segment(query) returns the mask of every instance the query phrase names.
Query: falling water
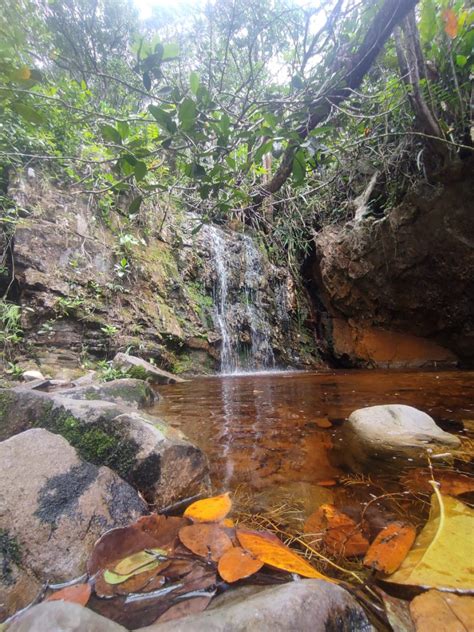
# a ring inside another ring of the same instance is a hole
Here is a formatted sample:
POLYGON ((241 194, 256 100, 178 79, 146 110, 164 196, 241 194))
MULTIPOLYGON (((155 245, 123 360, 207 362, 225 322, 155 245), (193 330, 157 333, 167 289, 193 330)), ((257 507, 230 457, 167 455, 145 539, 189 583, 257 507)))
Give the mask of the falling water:
POLYGON ((275 367, 275 361, 270 338, 272 328, 267 315, 267 309, 273 309, 273 305, 265 305, 263 298, 264 294, 263 287, 267 284, 266 271, 262 255, 251 238, 234 233, 229 235, 215 226, 209 226, 208 233, 215 276, 213 291, 214 305, 213 319, 221 337, 221 373, 232 373, 242 370, 251 370, 275 367))

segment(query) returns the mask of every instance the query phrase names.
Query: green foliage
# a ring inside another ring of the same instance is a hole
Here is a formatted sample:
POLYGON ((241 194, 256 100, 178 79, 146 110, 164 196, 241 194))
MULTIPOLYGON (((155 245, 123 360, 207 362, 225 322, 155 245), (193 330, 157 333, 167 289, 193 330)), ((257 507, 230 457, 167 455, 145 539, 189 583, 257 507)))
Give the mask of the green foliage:
POLYGON ((21 323, 21 308, 17 305, 3 299, 0 299, 0 343, 4 348, 19 344, 21 341, 23 334, 21 323))

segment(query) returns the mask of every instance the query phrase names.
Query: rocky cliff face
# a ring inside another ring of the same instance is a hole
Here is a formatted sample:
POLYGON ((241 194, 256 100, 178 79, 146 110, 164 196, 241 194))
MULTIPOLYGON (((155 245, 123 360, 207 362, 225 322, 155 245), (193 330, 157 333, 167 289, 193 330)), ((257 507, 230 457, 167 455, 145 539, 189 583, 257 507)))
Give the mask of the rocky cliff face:
POLYGON ((78 195, 42 177, 30 173, 17 176, 11 182, 9 193, 18 205, 20 218, 16 225, 2 285, 4 290, 10 284, 9 297, 22 307, 23 356, 35 359, 47 372, 50 367, 62 367, 72 370, 125 350, 145 358, 153 358, 159 366, 177 373, 190 372, 210 373, 220 370, 222 354, 232 354, 228 369, 273 366, 312 366, 320 362, 310 333, 301 323, 309 312, 300 296, 298 313, 293 281, 286 270, 273 266, 250 236, 207 226, 196 232, 197 219, 175 209, 150 207, 132 222, 112 212, 99 208, 86 195, 78 195))
POLYGON ((338 227, 327 227, 315 237, 315 252, 310 275, 314 295, 318 297, 322 311, 320 326, 327 353, 345 365, 400 366, 419 366, 461 363, 472 364, 474 360, 474 216, 472 210, 474 191, 471 161, 457 166, 442 174, 436 184, 423 183, 407 196, 403 203, 379 220, 370 217, 338 227))

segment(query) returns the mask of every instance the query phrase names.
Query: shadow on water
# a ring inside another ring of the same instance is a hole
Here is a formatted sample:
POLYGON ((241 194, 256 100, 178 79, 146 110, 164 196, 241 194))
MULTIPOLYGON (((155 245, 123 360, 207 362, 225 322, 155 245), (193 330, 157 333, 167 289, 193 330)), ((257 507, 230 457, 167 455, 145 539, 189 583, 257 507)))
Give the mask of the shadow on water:
POLYGON ((316 484, 340 477, 344 474, 333 459, 333 447, 340 439, 338 428, 353 410, 366 406, 393 403, 412 405, 426 412, 451 431, 459 421, 474 419, 474 374, 466 372, 402 372, 358 371, 330 371, 325 373, 276 371, 248 374, 197 378, 184 383, 159 387, 163 397, 152 412, 183 432, 206 452, 210 460, 212 480, 216 491, 234 489, 240 485, 253 492, 289 484, 316 484))

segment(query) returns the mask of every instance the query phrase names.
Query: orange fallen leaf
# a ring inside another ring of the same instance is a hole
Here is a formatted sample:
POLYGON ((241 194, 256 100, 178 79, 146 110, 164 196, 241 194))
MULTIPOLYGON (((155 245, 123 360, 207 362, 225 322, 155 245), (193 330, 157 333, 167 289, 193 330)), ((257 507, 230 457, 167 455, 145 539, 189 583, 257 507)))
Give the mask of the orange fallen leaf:
POLYGON ((220 559, 218 565, 218 570, 221 577, 227 582, 231 583, 248 577, 260 570, 263 565, 262 561, 257 559, 248 551, 240 547, 235 547, 226 551, 220 559))
POLYGON ((183 516, 188 518, 195 522, 218 522, 224 519, 232 508, 232 502, 229 493, 227 493, 217 496, 200 500, 193 503, 185 510, 183 516))
POLYGON ((435 590, 429 590, 414 598, 409 607, 411 615, 415 623, 416 628, 416 632, 448 631, 455 632, 471 632, 474 628, 473 624, 474 618, 474 597, 457 595, 449 592, 443 592, 435 590))
POLYGON ((309 563, 287 547, 281 541, 275 542, 275 538, 269 538, 267 533, 238 529, 237 536, 241 546, 262 562, 270 566, 306 577, 313 578, 324 579, 328 581, 335 582, 335 580, 325 576, 312 567, 309 563))
POLYGON ((369 547, 369 543, 356 524, 350 517, 337 509, 334 505, 328 504, 323 504, 308 518, 304 526, 304 531, 306 535, 313 536, 315 541, 322 541, 331 554, 347 557, 355 557, 364 555, 369 547))
POLYGON ((60 600, 85 606, 90 598, 91 592, 91 586, 88 584, 78 584, 61 589, 48 597, 47 597, 46 601, 53 601, 60 600))
POLYGON ((199 524, 199 523, 180 528, 179 537, 182 543, 190 550, 197 555, 204 557, 210 556, 212 560, 217 562, 227 550, 232 548, 233 545, 231 540, 225 532, 216 524, 199 524))
POLYGON ((456 38, 458 31, 458 22, 456 14, 452 9, 448 8, 443 11, 442 15, 445 26, 444 28, 447 35, 452 39, 456 38))
MULTIPOLYGON (((434 480, 439 483, 440 492, 445 495, 457 496, 465 493, 474 491, 474 477, 454 471, 434 471, 434 480)), ((431 494, 433 490, 432 486, 430 482, 432 476, 429 471, 421 468, 410 469, 401 480, 403 485, 412 491, 418 491, 431 494)))
POLYGON ((318 427, 323 428, 331 428, 333 424, 326 418, 318 418, 314 419, 314 422, 318 427))
POLYGON ((416 530, 413 525, 399 522, 393 522, 385 527, 377 536, 369 548, 364 559, 364 565, 387 574, 392 574, 397 570, 407 555, 413 544, 416 537, 416 530))
POLYGON ((226 518, 221 523, 223 527, 229 528, 233 528, 235 525, 234 521, 232 519, 228 518, 226 518))
POLYGON ((317 481, 317 485, 321 486, 322 487, 331 487, 337 485, 337 480, 335 479, 324 479, 326 480, 321 480, 317 481))

